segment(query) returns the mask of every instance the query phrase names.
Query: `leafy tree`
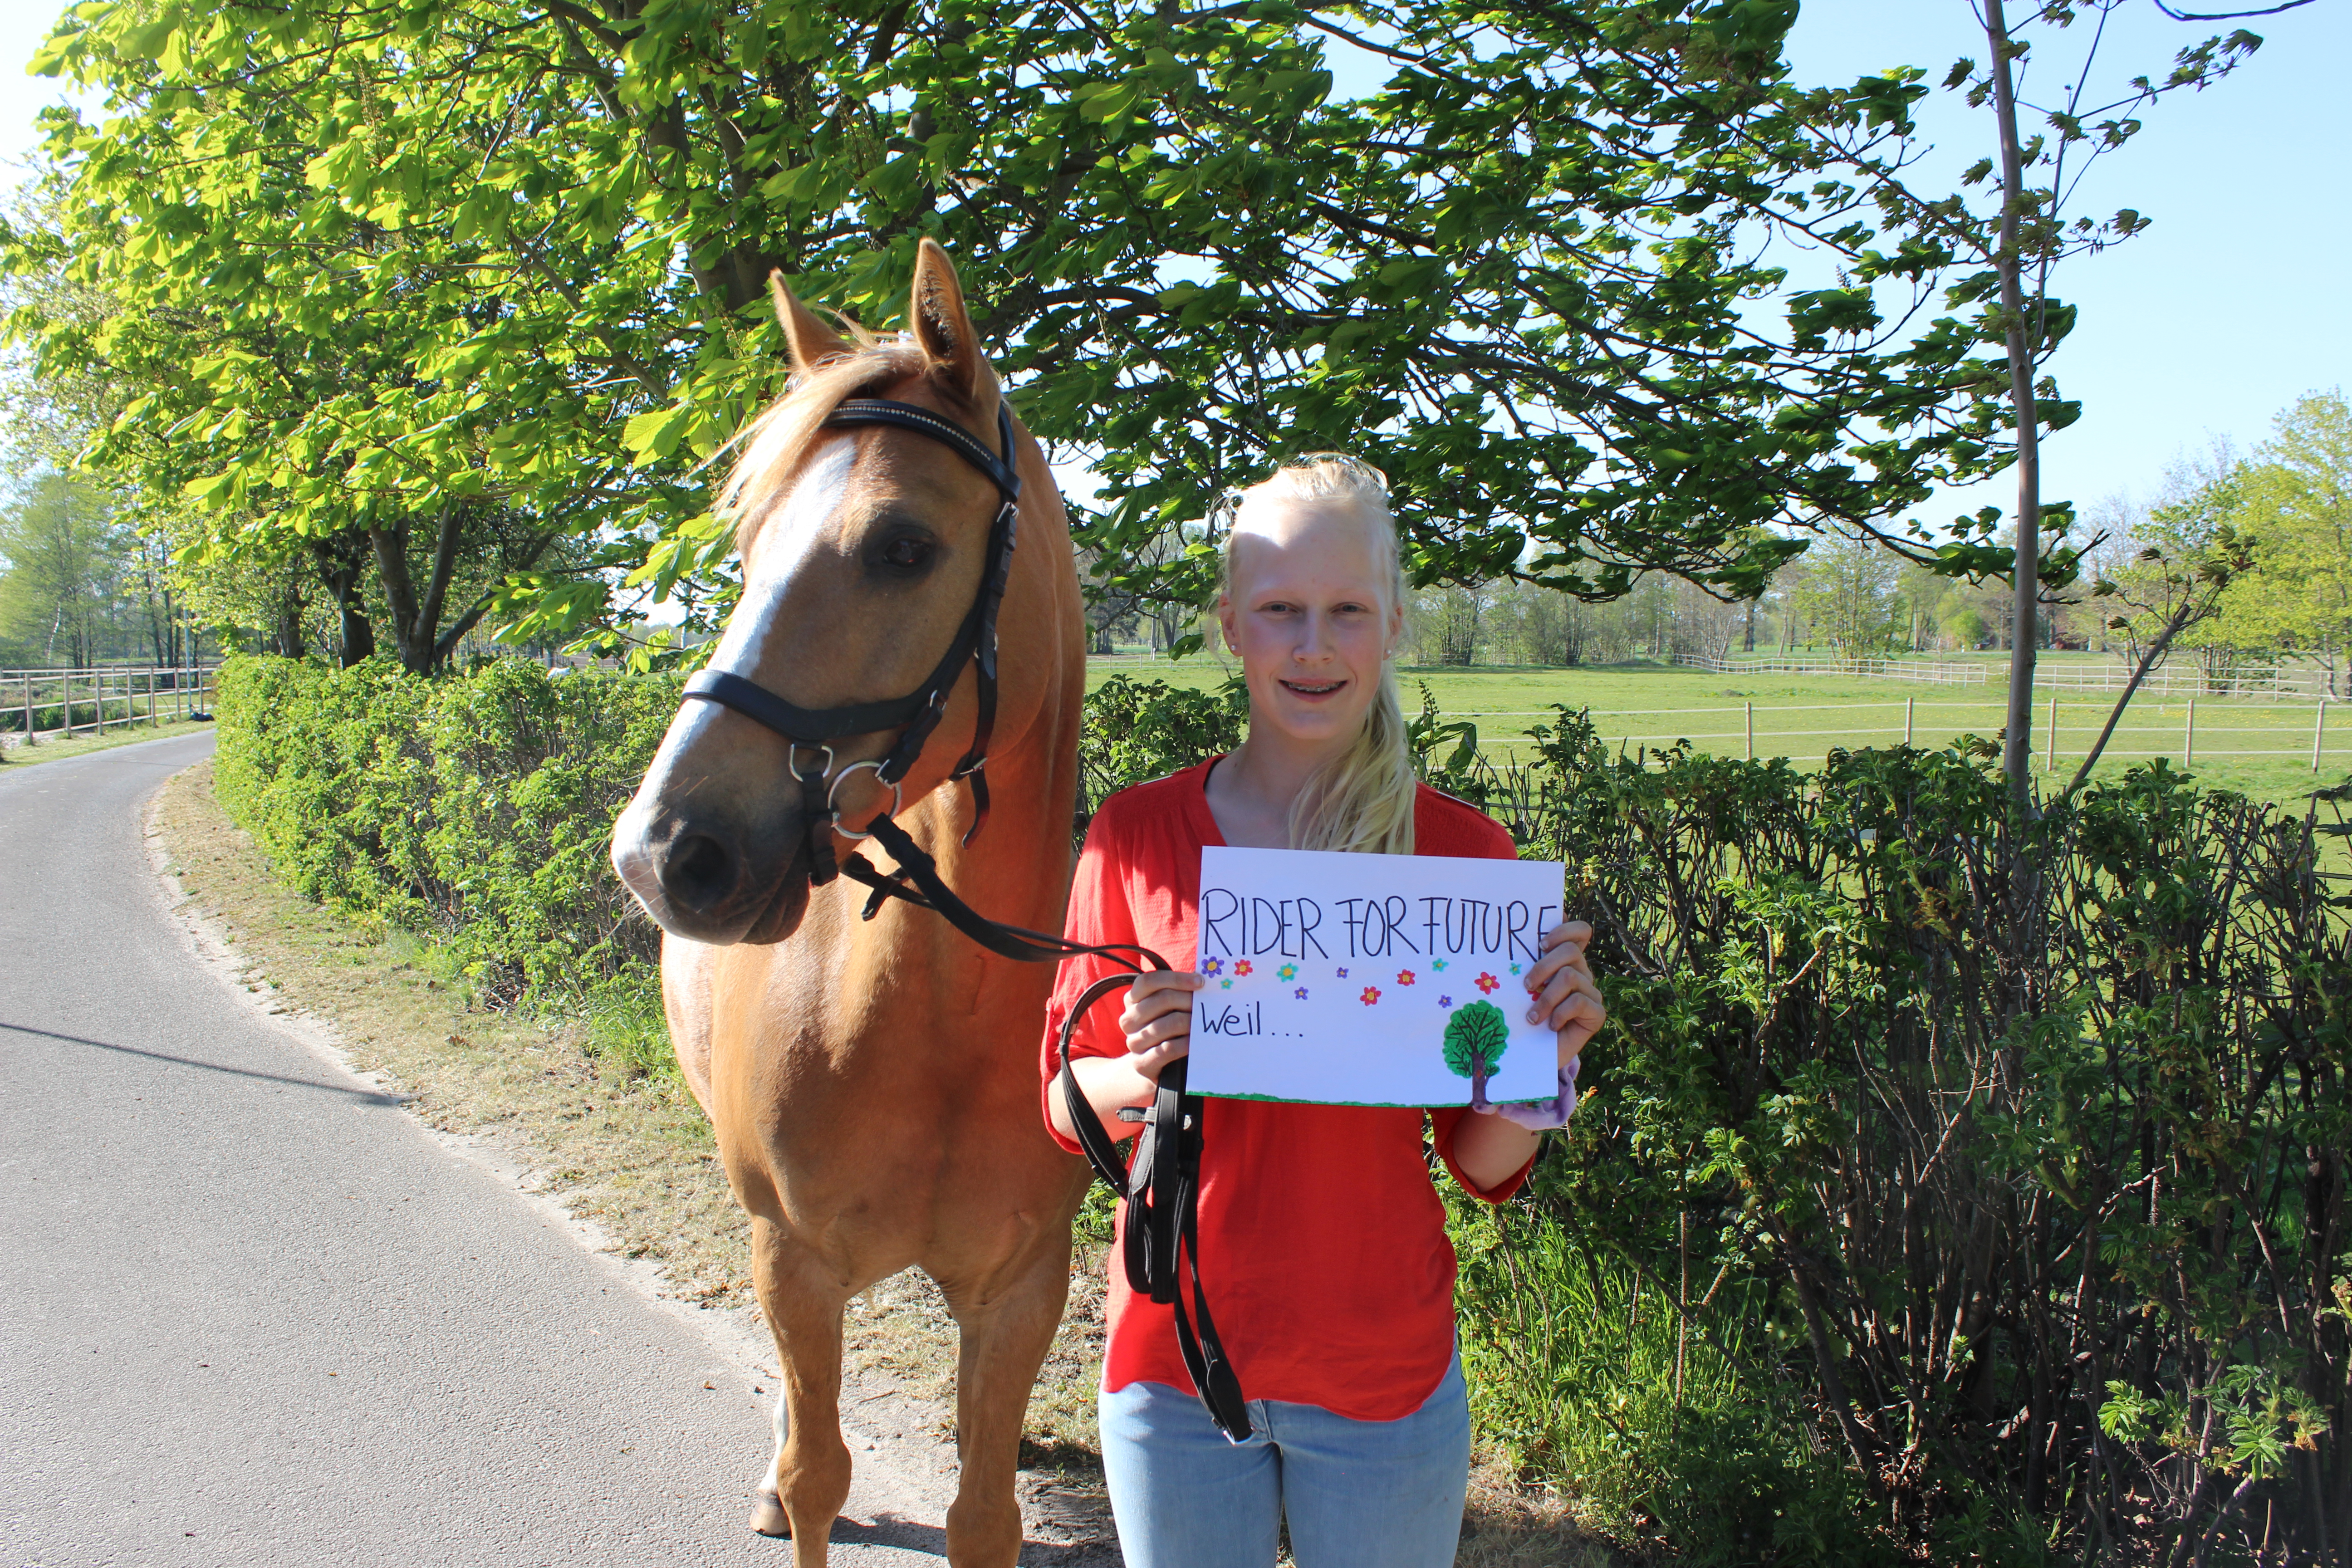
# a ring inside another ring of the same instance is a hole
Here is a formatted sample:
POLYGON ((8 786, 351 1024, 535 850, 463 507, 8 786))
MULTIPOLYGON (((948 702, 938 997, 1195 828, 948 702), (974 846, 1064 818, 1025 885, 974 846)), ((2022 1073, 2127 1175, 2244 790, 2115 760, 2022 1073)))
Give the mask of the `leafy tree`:
POLYGON ((1642 566, 1674 568, 1727 595, 1752 592, 1808 531, 1836 522, 1959 571, 2000 565, 2000 552, 1885 531, 1885 518, 2000 462, 1977 320, 1934 315, 1934 276, 1951 253, 1906 242, 1853 286, 1788 292, 1754 242, 1776 230, 1862 258, 1875 222, 1861 186, 1834 174, 1895 159, 1916 73, 1801 94, 1785 82, 1786 0, 1612 0, 1502 12, 1462 3, 1176 8, 1121 0, 1034 8, 723 0, 297 0, 274 7, 157 3, 75 11, 37 62, 110 97, 104 126, 54 110, 51 147, 73 179, 57 240, 19 233, 11 267, 53 266, 136 307, 101 330, 48 316, 17 321, 56 375, 103 366, 143 390, 100 443, 99 459, 248 519, 207 549, 364 535, 388 600, 415 605, 394 637, 412 665, 446 650, 454 624, 433 621, 440 561, 497 555, 525 625, 630 626, 606 602, 607 574, 625 568, 647 593, 725 594, 728 533, 697 468, 776 384, 765 274, 886 325, 915 238, 932 233, 953 248, 1034 427, 1094 464, 1105 489, 1083 528, 1114 588, 1195 604, 1210 581, 1213 538, 1167 547, 1172 527, 1279 453, 1318 445, 1374 447, 1397 483, 1423 583, 1522 576, 1595 597, 1622 593, 1642 566), (1395 68, 1376 93, 1334 102, 1323 44, 1346 37, 1395 68), (601 543, 556 572, 528 546, 571 534, 601 543), (1870 284, 1889 278, 1910 296, 1884 313, 1870 284))
POLYGON ((1906 610, 1898 593, 1900 562, 1864 539, 1835 539, 1815 545, 1805 557, 1804 570, 1791 592, 1796 607, 1845 660, 1890 652, 1906 626, 1906 610))
POLYGON ((2233 521, 2258 542, 2251 569, 2233 582, 2221 598, 2219 618, 2233 642, 2289 647, 2315 658, 2328 672, 2330 692, 2343 695, 2347 649, 2352 649, 2352 407, 2339 390, 2306 395, 2277 417, 2274 437, 2257 451, 2235 485, 2233 521))
POLYGON ((101 489, 52 471, 35 479, 15 505, 0 512, 0 626, 42 665, 91 666, 118 641, 121 608, 118 565, 124 552, 123 525, 101 489))

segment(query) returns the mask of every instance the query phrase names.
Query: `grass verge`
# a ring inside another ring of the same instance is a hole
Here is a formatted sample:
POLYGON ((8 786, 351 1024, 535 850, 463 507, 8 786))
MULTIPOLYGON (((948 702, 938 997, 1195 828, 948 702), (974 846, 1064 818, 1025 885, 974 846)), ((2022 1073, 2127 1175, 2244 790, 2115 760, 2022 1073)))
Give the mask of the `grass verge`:
MULTIPOLYGON (((288 1005, 329 1023, 358 1068, 388 1075, 428 1124, 448 1132, 488 1136, 531 1168, 538 1185, 604 1229, 625 1255, 660 1262, 674 1294, 708 1306, 756 1308, 750 1281, 749 1224, 730 1194, 702 1112, 673 1069, 656 1003, 625 994, 596 999, 580 1016, 530 1016, 482 1006, 466 979, 414 934, 308 902, 276 881, 261 851, 215 800, 209 761, 166 782, 152 817, 179 889, 220 926, 247 964, 248 984, 270 984, 288 1005)), ((1094 1393, 1099 1374, 1107 1247, 1082 1241, 1074 1260, 1069 1306, 1031 1398, 1023 1468, 1050 1474, 1066 1493, 1098 1494, 1100 1471, 1094 1393)), ((944 1302, 927 1277, 909 1269, 853 1300, 845 1319, 845 1362, 850 1376, 885 1380, 931 1407, 931 1436, 952 1439, 956 1336, 944 1302)), ((1518 1485, 1499 1451, 1482 1446, 1474 1471, 1458 1568, 1605 1568, 1615 1558, 1575 1531, 1562 1498, 1518 1485)))
POLYGON ((176 720, 152 721, 142 720, 129 722, 112 721, 102 737, 91 730, 68 737, 54 734, 32 743, 19 734, 0 735, 0 762, 11 766, 61 760, 121 746, 200 732, 214 728, 210 722, 176 720))

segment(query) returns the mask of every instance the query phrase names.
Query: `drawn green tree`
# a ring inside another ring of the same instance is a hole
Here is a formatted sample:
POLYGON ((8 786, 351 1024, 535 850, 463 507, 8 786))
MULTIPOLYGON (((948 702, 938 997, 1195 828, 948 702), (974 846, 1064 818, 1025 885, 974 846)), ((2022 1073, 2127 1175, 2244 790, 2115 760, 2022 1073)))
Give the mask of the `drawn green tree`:
POLYGON ((1482 1056, 1489 1074, 1499 1065, 1507 1045, 1507 1024, 1501 1011, 1491 1003, 1481 1001, 1469 1004, 1453 1013, 1444 1031, 1443 1048, 1445 1063, 1454 1074, 1468 1079, 1474 1075, 1474 1056, 1482 1056))

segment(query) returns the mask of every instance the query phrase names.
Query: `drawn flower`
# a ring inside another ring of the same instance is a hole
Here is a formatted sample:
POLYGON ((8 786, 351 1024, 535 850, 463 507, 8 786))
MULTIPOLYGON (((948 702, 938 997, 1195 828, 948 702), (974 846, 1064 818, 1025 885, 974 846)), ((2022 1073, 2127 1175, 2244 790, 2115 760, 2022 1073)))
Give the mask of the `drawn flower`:
POLYGON ((1454 1004, 1450 995, 1440 995, 1439 1000, 1440 1007, 1451 1008, 1454 1004))
POLYGON ((1514 975, 1518 975, 1521 972, 1522 965, 1515 963, 1510 966, 1510 973, 1514 975))
POLYGON ((1483 993, 1490 994, 1500 986, 1501 983, 1498 979, 1490 973, 1482 972, 1477 977, 1475 983, 1478 989, 1483 993))
POLYGON ((1208 957, 1202 961, 1201 973, 1213 978, 1222 973, 1223 969, 1223 961, 1216 957, 1208 957))
POLYGON ((1381 993, 1377 987, 1368 986, 1361 992, 1360 1000, 1366 1005, 1373 1005, 1380 1000, 1381 993))
POLYGON ((1295 980, 1297 973, 1297 965, 1287 963, 1279 967, 1276 973, 1279 980, 1285 982, 1295 980))
POLYGON ((1234 965, 1234 972, 1236 976, 1246 976, 1253 973, 1253 964, 1248 959, 1243 959, 1236 962, 1234 965))
POLYGON ((1443 959, 1432 959, 1431 966, 1433 971, 1442 972, 1447 968, 1447 961, 1443 959))
POLYGON ((1231 989, 1234 984, 1233 979, 1229 977, 1223 979, 1219 982, 1221 989, 1231 989))
POLYGON ((1298 986, 1294 990, 1294 994, 1297 999, 1304 1000, 1307 998, 1308 993, 1307 986, 1298 986))
POLYGON ((1336 972, 1338 978, 1344 979, 1349 976, 1349 970, 1345 967, 1339 967, 1336 972))
POLYGON ((1399 972, 1397 978, 1397 984, 1402 986, 1410 986, 1415 984, 1415 975, 1413 972, 1407 970, 1399 972))

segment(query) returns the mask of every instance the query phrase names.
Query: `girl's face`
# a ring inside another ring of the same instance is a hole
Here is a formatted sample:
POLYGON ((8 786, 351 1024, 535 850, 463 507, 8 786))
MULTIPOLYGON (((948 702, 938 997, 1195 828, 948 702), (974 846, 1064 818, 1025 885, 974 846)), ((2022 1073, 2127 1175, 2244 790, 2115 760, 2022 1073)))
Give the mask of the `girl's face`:
POLYGON ((1402 631, 1402 607, 1391 601, 1391 579, 1371 523, 1349 504, 1263 497, 1251 502, 1232 542, 1229 588, 1216 612, 1227 644, 1240 658, 1252 705, 1252 734, 1265 727, 1294 742, 1318 750, 1342 748, 1356 737, 1378 689, 1384 661, 1402 631))

